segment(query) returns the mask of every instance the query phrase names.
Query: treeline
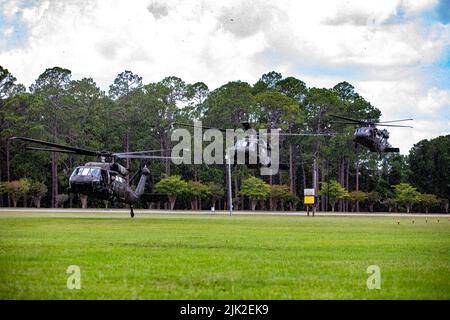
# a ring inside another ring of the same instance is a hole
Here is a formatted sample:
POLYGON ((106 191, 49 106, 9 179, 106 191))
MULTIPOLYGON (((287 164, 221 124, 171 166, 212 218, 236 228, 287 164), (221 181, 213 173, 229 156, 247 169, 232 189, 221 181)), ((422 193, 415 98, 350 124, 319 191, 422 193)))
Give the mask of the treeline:
MULTIPOLYGON (((266 73, 253 85, 240 81, 232 81, 212 91, 202 82, 190 84, 177 77, 167 77, 156 83, 143 84, 141 77, 129 71, 120 72, 106 93, 102 91, 92 78, 72 79, 70 70, 58 67, 45 70, 27 90, 7 69, 0 67, 0 179, 0 206, 13 206, 19 194, 25 205, 30 205, 36 191, 13 191, 10 183, 26 179, 30 184, 41 183, 49 190, 41 196, 42 206, 53 207, 58 205, 80 206, 78 198, 66 193, 69 176, 76 165, 93 160, 88 157, 65 154, 51 154, 41 151, 26 151, 20 143, 10 143, 11 136, 25 136, 97 150, 126 151, 172 148, 170 137, 174 122, 190 123, 200 119, 206 127, 240 127, 241 120, 255 123, 255 128, 281 128, 287 133, 310 132, 315 133, 336 132, 342 135, 330 137, 280 137, 280 162, 288 164, 289 170, 280 171, 276 176, 258 176, 260 171, 238 166, 233 170, 232 186, 235 208, 303 209, 302 197, 304 188, 312 188, 313 160, 317 162, 320 187, 320 210, 408 210, 406 203, 399 200, 394 186, 407 182, 417 193, 434 195, 438 202, 428 206, 431 211, 443 211, 450 195, 450 136, 421 141, 414 146, 408 156, 389 154, 381 157, 362 148, 356 148, 351 140, 354 127, 333 125, 330 113, 361 119, 379 119, 382 113, 356 92, 351 84, 343 81, 332 88, 308 88, 303 81, 274 72, 266 73), (251 197, 245 193, 250 176, 256 176, 269 187, 265 196, 251 197), (335 182, 344 189, 347 195, 335 198, 323 190, 335 182)), ((152 161, 148 163, 151 172, 147 192, 156 192, 158 183, 173 175, 188 184, 176 202, 167 201, 175 208, 210 208, 213 198, 218 207, 224 207, 225 198, 225 172, 223 166, 189 165, 175 165, 169 161, 152 161)), ((134 170, 139 169, 139 161, 126 160, 124 165, 134 170)), ((425 210, 424 202, 415 197, 414 203, 419 204, 418 210, 425 210)), ((104 206, 104 203, 90 199, 90 206, 104 206)))

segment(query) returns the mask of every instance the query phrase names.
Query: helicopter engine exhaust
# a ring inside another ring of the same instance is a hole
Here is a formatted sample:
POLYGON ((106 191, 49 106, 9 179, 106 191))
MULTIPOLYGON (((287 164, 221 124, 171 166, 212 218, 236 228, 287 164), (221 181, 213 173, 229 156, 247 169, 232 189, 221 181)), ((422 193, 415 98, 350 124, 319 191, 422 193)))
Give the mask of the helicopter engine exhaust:
POLYGON ((129 173, 128 169, 116 162, 114 162, 111 166, 111 170, 115 171, 124 176, 128 175, 129 173))

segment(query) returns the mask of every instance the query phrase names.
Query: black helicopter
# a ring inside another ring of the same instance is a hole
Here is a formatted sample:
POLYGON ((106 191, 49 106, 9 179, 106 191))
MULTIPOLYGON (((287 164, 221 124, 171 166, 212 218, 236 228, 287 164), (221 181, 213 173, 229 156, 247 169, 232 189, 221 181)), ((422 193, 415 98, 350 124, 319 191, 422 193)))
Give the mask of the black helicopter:
MULTIPOLYGON (((272 151, 271 144, 266 141, 273 136, 333 136, 333 133, 323 133, 319 134, 315 133, 283 133, 280 129, 276 130, 272 130, 266 134, 260 135, 259 131, 253 128, 250 122, 244 121, 239 123, 243 130, 236 133, 234 145, 230 150, 226 150, 226 152, 232 154, 234 158, 233 166, 239 164, 238 158, 245 159, 245 166, 250 169, 259 169, 263 167, 271 168, 272 151)), ((224 133, 226 133, 228 129, 214 127, 202 126, 201 127, 190 124, 176 122, 172 124, 183 126, 204 129, 216 129, 224 133)), ((288 170, 289 166, 284 163, 279 163, 278 167, 281 170, 288 170)))
POLYGON ((397 127, 412 128, 412 126, 406 126, 402 125, 390 124, 391 123, 407 121, 414 120, 412 119, 403 119, 388 121, 379 122, 375 121, 367 120, 358 120, 346 117, 335 115, 330 115, 330 116, 346 121, 333 121, 334 123, 356 125, 362 126, 357 128, 355 132, 353 137, 353 141, 357 144, 362 145, 366 147, 372 152, 384 153, 395 152, 399 152, 399 148, 391 146, 388 142, 389 136, 389 132, 385 129, 380 130, 376 126, 397 127))
POLYGON ((130 174, 129 170, 115 160, 122 158, 135 159, 174 159, 171 157, 150 155, 151 153, 164 151, 162 150, 154 150, 123 153, 115 153, 107 151, 97 151, 68 146, 50 142, 23 137, 12 137, 11 140, 21 140, 46 146, 52 148, 44 148, 28 146, 24 149, 31 150, 44 151, 92 156, 99 158, 98 162, 89 162, 75 168, 69 179, 69 192, 77 194, 87 195, 97 199, 111 201, 112 206, 115 207, 116 201, 130 205, 130 214, 133 219, 134 213, 133 207, 140 199, 144 192, 146 180, 150 172, 145 163, 130 179, 131 182, 138 174, 142 175, 135 190, 133 191, 125 178, 130 174))

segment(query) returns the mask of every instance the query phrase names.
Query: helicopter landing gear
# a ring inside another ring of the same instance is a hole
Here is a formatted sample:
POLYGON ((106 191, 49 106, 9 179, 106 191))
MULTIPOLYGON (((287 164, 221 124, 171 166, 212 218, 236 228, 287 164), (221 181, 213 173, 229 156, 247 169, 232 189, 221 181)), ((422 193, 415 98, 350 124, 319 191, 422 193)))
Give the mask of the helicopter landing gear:
POLYGON ((114 197, 113 196, 110 200, 111 204, 111 208, 115 208, 117 207, 116 198, 114 197))
POLYGON ((131 218, 134 218, 134 214, 133 205, 130 205, 130 212, 131 218))

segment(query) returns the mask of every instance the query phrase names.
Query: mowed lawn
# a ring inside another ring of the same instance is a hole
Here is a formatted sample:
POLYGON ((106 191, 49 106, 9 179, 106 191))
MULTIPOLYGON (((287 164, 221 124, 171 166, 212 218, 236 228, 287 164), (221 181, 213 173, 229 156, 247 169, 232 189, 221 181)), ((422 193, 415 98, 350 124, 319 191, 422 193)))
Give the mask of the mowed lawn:
POLYGON ((398 218, 374 217, 310 217, 290 216, 160 215, 137 215, 136 219, 112 218, 83 214, 83 218, 50 217, 46 218, 26 217, 19 213, 8 217, 0 217, 0 299, 450 299, 450 224, 447 219, 419 218, 401 218, 397 225, 398 218), (68 290, 66 283, 69 276, 66 272, 69 265, 78 265, 81 271, 81 290, 68 290), (381 273, 381 290, 368 290, 366 283, 370 274, 365 272, 371 264, 379 266, 381 273))

